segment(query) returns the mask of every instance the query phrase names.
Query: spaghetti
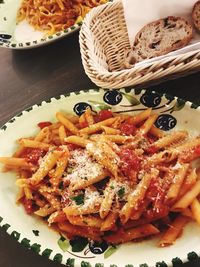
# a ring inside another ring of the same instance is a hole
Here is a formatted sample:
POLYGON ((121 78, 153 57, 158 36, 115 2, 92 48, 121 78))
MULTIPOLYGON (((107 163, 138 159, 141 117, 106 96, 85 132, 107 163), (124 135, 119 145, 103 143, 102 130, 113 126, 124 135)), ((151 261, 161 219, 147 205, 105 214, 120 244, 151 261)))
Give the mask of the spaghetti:
POLYGON ((23 0, 17 14, 17 21, 18 23, 25 20, 32 26, 37 30, 46 32, 48 36, 57 32, 62 31, 68 28, 76 23, 81 22, 87 13, 94 7, 107 2, 109 0, 23 0))

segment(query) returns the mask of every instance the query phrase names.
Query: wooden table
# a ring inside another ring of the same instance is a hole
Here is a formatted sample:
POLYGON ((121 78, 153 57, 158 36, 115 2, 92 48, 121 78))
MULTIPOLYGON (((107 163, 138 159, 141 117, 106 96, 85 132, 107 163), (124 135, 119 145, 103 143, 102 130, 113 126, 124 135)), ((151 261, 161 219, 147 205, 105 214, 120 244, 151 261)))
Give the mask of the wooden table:
MULTIPOLYGON (((15 51, 0 48, 0 57, 1 61, 0 76, 0 126, 14 115, 19 112, 32 105, 67 92, 83 89, 94 88, 98 87, 91 82, 85 74, 81 62, 78 41, 78 32, 68 37, 48 46, 31 50, 15 51)), ((48 266, 57 267, 62 265, 51 262, 45 258, 39 256, 32 252, 27 250, 19 244, 2 230, 0 230, 0 267, 44 267, 48 266)), ((158 85, 150 86, 151 89, 177 96, 192 101, 200 106, 200 72, 192 75, 163 83, 158 85)), ((200 266, 200 260, 195 262, 185 264, 184 267, 195 267, 200 266)))

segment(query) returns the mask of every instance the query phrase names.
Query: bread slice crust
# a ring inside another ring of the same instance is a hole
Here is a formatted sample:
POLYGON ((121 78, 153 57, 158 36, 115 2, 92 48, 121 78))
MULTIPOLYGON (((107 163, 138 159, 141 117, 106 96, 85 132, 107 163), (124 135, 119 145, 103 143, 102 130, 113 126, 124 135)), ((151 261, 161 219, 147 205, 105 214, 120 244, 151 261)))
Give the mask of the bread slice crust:
POLYGON ((148 59, 167 54, 168 53, 181 48, 187 45, 191 40, 193 35, 193 31, 192 26, 188 21, 183 18, 179 17, 169 16, 170 17, 163 18, 152 22, 144 26, 137 34, 131 51, 128 56, 128 64, 132 65, 143 60, 148 59))
POLYGON ((200 1, 197 1, 194 6, 192 12, 192 16, 193 22, 195 27, 200 31, 200 1))

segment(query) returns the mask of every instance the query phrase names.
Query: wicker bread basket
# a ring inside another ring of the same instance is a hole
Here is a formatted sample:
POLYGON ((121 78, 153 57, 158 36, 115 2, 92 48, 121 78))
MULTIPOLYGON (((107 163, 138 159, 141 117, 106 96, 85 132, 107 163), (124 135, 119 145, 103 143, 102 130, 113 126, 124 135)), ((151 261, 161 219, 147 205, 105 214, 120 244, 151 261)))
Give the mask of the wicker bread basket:
POLYGON ((157 79, 166 78, 168 76, 185 75, 189 72, 193 71, 200 70, 200 50, 190 52, 180 55, 166 57, 164 60, 139 66, 132 67, 131 69, 122 69, 123 60, 126 54, 130 49, 130 45, 121 0, 116 0, 93 9, 89 12, 83 22, 79 37, 80 47, 83 65, 86 73, 93 82, 100 87, 109 88, 118 88, 137 85, 157 79))

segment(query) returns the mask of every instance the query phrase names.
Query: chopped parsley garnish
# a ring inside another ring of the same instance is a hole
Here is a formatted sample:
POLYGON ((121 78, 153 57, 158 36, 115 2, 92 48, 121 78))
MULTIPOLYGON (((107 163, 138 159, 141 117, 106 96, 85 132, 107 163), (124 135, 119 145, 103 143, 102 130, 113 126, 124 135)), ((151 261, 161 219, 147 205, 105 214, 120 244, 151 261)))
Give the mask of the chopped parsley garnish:
POLYGON ((73 168, 72 167, 68 167, 67 172, 69 174, 71 174, 73 172, 73 168))
POLYGON ((80 205, 84 204, 84 194, 80 194, 74 197, 72 197, 72 200, 75 201, 76 205, 80 205))
POLYGON ((123 187, 121 187, 118 191, 117 193, 119 197, 119 198, 123 198, 123 197, 125 193, 125 188, 123 187))
POLYGON ((59 184, 59 189, 62 190, 64 189, 64 184, 62 180, 59 184))
POLYGON ((114 186, 112 185, 109 187, 112 189, 114 189, 114 186))

